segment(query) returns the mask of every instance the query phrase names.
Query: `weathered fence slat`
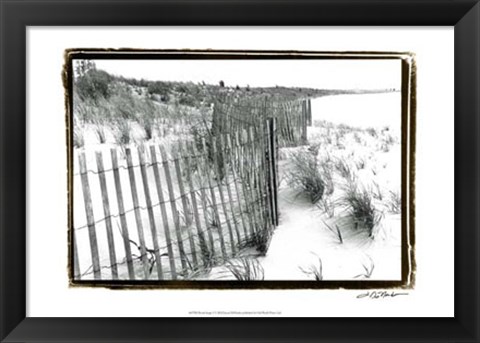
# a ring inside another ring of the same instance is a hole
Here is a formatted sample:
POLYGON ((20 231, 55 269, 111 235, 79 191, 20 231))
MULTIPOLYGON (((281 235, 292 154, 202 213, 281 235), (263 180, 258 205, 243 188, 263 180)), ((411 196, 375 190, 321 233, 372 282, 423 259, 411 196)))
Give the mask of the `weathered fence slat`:
POLYGON ((295 124, 295 129, 296 127, 295 134, 295 138, 294 142, 297 143, 301 141, 302 137, 301 125, 300 120, 302 116, 302 112, 300 115, 294 116, 295 124))
MULTIPOLYGON (((227 256, 225 244, 224 240, 222 227, 217 205, 216 197, 214 188, 212 184, 210 172, 209 173, 208 159, 204 159, 204 169, 205 175, 207 179, 212 203, 212 207, 217 224, 218 233, 222 255, 223 259, 226 260, 228 256, 227 256)), ((202 138, 203 151, 208 151, 205 139, 202 138)), ((214 143, 213 145, 213 141, 211 148, 213 149, 214 143)))
POLYGON ((79 163, 81 180, 83 193, 84 203, 86 213, 89 238, 91 254, 94 276, 95 279, 101 279, 101 274, 97 239, 96 235, 95 222, 93 213, 92 202, 89 183, 86 162, 85 152, 81 152, 79 155, 79 163))
POLYGON ((185 219, 185 224, 188 236, 190 247, 190 251, 192 256, 192 260, 194 269, 197 269, 198 265, 197 257, 194 240, 190 228, 191 228, 192 220, 190 212, 188 205, 188 201, 184 187, 182 174, 180 164, 180 159, 182 156, 182 149, 180 144, 173 154, 174 160, 174 164, 182 203, 183 211, 183 215, 185 219))
POLYGON ((302 119, 301 123, 302 127, 302 144, 306 144, 307 140, 307 135, 308 109, 308 103, 305 99, 302 103, 302 119))
MULTIPOLYGON (((212 230, 209 224, 208 211, 207 195, 206 194, 205 188, 202 181, 202 183, 200 186, 200 198, 204 216, 205 225, 205 229, 207 233, 210 245, 210 251, 205 250, 208 248, 204 247, 203 254, 212 255, 208 257, 212 260, 215 256, 215 245, 213 237, 212 230)), ((204 152, 201 156, 200 153, 195 147, 194 143, 188 144, 189 151, 192 156, 196 156, 194 161, 202 174, 204 171, 203 164, 208 158, 208 153, 204 151, 204 152)), ((208 264, 211 262, 207 260, 208 264)))
POLYGON ((147 170, 146 170, 144 154, 143 150, 139 148, 138 151, 140 168, 142 179, 146 205, 147 209, 151 232, 154 250, 155 261, 157 273, 157 277, 159 280, 163 279, 163 274, 158 237, 153 209, 149 186, 148 181, 147 170))
MULTIPOLYGON (((239 191, 237 175, 233 161, 234 162, 237 158, 237 156, 233 156, 231 151, 236 149, 232 149, 232 146, 231 139, 230 135, 226 135, 226 139, 229 159, 233 162, 230 164, 231 168, 232 176, 235 189, 235 192, 237 196, 237 200, 239 208, 241 220, 245 238, 248 237, 248 230, 244 216, 244 211, 242 207, 242 198, 239 191)), ((243 198, 244 200, 245 202, 245 198, 243 198)), ((245 211, 247 211, 246 208, 245 211)))
POLYGON ((117 151, 115 149, 111 149, 112 166, 116 191, 118 208, 119 213, 121 230, 124 246, 129 277, 129 279, 134 280, 135 278, 135 273, 133 263, 130 243, 128 229, 125 214, 122 189, 121 182, 118 165, 117 151))
POLYGON ((187 265, 186 256, 183 243, 183 239, 181 233, 181 231, 175 197, 168 159, 168 156, 164 147, 165 146, 160 145, 160 150, 162 158, 163 164, 167 185, 172 213, 174 220, 175 229, 177 242, 179 251, 182 268, 182 273, 187 273, 187 265))
POLYGON ((79 264, 78 250, 76 242, 75 232, 74 229, 71 233, 71 239, 73 242, 73 247, 72 245, 73 251, 73 263, 74 261, 73 277, 76 281, 77 279, 81 279, 80 265, 79 264))
POLYGON ((307 124, 308 126, 312 126, 312 99, 308 99, 307 102, 307 117, 308 119, 307 124))
POLYGON ((248 134, 248 141, 251 148, 251 154, 252 176, 252 185, 255 199, 255 207, 257 210, 257 230, 263 230, 264 224, 264 211, 262 191, 260 183, 261 176, 262 178, 259 160, 259 151, 262 150, 254 147, 257 146, 261 146, 261 140, 263 140, 263 136, 257 136, 255 133, 255 127, 250 127, 248 134))
POLYGON ((194 154, 189 142, 187 142, 184 150, 186 154, 185 164, 186 166, 186 172, 187 184, 190 190, 190 197, 193 209, 193 213, 199 242, 200 250, 200 254, 204 266, 207 267, 210 263, 209 259, 210 259, 208 248, 204 233, 202 231, 202 227, 198 210, 198 206, 192 176, 192 166, 191 155, 195 155, 194 154))
POLYGON ((247 129, 246 142, 248 148, 250 163, 249 162, 250 170, 250 180, 249 184, 252 194, 253 209, 252 209, 255 220, 255 232, 259 233, 258 232, 263 226, 262 221, 263 223, 261 206, 259 206, 261 199, 257 191, 259 186, 255 184, 257 176, 256 170, 256 162, 255 149, 253 149, 254 142, 253 139, 253 127, 250 127, 248 131, 247 129))
POLYGON ((219 164, 224 164, 219 159, 224 159, 224 155, 221 158, 217 155, 221 152, 217 148, 217 138, 213 137, 212 140, 213 158, 213 162, 217 172, 216 179, 219 192, 221 205, 223 210, 228 230, 230 241, 230 246, 233 256, 236 252, 236 249, 230 219, 226 205, 226 202, 223 189, 222 188, 222 176, 226 177, 225 176, 225 170, 221 171, 223 167, 219 164))
POLYGON ((176 271, 175 260, 169 226, 167 212, 166 208, 165 203, 162 186, 160 179, 160 175, 159 168, 157 161, 156 151, 155 146, 150 146, 151 157, 152 161, 152 166, 154 171, 154 175, 157 192, 159 200, 162 219, 167 249, 169 261, 171 278, 176 281, 177 276, 176 271))
MULTIPOLYGON (((238 226, 238 221, 235 217, 235 213, 234 200, 230 185, 228 166, 233 164, 233 160, 232 162, 229 149, 226 143, 226 135, 221 135, 220 140, 220 144, 224 149, 223 168, 225 172, 225 183, 231 211, 231 215, 234 226, 238 244, 241 240, 240 232, 238 226), (228 162, 226 161, 228 157, 228 162)), ((238 193, 237 196, 238 199, 238 193)))
POLYGON ((149 263, 147 254, 142 222, 139 203, 137 190, 135 178, 135 174, 133 165, 132 160, 132 156, 130 148, 126 148, 126 156, 130 183, 135 217, 137 229, 139 240, 141 260, 145 279, 149 279, 149 263))
POLYGON ((264 129, 265 125, 265 120, 259 129, 257 136, 261 139, 258 143, 260 146, 260 150, 256 153, 257 165, 259 172, 257 174, 257 190, 258 196, 260 200, 259 205, 260 206, 259 210, 261 214, 262 225, 261 229, 263 232, 269 228, 269 221, 271 221, 271 214, 269 210, 269 204, 270 200, 268 196, 266 176, 266 157, 264 129))
POLYGON ((100 151, 96 151, 96 158, 97 168, 102 198, 103 208, 107 237, 109 254, 112 279, 118 279, 118 269, 116 259, 116 254, 113 234, 109 200, 104 169, 102 153, 100 151))
POLYGON ((265 156, 265 145, 263 133, 263 129, 265 125, 264 121, 259 127, 253 130, 255 141, 256 139, 256 145, 260 146, 260 148, 255 150, 255 163, 257 171, 255 174, 256 181, 255 183, 258 195, 259 203, 259 208, 260 218, 262 221, 262 230, 264 229, 267 223, 267 217, 270 215, 267 211, 266 199, 267 195, 265 179, 265 170, 264 166, 265 156))
POLYGON ((239 151, 241 158, 240 156, 241 163, 239 168, 240 172, 241 183, 243 194, 245 200, 245 204, 247 211, 247 217, 249 221, 249 227, 250 235, 254 236, 255 226, 254 215, 252 209, 253 203, 250 192, 247 185, 246 164, 247 163, 245 149, 244 144, 243 133, 246 131, 242 131, 242 135, 236 135, 235 140, 235 144, 239 151))
POLYGON ((288 135, 287 134, 288 141, 288 145, 286 146, 292 146, 295 141, 294 132, 297 130, 294 130, 292 121, 289 115, 291 106, 287 105, 286 104, 285 113, 284 111, 286 124, 288 135))

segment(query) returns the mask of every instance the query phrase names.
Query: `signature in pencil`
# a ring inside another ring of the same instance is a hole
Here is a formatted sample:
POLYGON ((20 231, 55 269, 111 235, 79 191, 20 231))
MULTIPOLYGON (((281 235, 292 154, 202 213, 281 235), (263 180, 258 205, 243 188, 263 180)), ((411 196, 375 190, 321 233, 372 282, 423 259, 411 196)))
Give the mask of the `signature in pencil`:
POLYGON ((395 298, 395 297, 408 295, 408 293, 404 292, 400 292, 398 293, 394 291, 368 291, 368 292, 357 295, 357 299, 365 298, 372 299, 374 299, 395 298))

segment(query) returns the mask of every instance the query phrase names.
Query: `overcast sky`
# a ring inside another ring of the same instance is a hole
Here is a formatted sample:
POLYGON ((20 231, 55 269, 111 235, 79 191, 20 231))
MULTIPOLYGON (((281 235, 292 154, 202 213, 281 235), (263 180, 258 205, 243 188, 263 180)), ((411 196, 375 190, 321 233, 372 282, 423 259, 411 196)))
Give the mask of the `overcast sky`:
POLYGON ((199 83, 203 81, 209 84, 217 84, 222 79, 227 86, 239 86, 244 87, 249 84, 251 87, 264 86, 309 87, 323 89, 378 89, 391 88, 400 89, 401 77, 401 64, 399 60, 95 60, 98 69, 104 70, 112 74, 131 78, 167 81, 179 81, 199 83))

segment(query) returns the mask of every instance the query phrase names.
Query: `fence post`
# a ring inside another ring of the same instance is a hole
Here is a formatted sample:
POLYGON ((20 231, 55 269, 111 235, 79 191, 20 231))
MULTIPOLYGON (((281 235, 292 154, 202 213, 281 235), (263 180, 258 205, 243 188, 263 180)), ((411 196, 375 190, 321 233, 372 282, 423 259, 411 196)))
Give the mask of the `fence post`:
POLYGON ((82 152, 79 156, 79 163, 81 180, 83 193, 84 203, 86 213, 91 253, 94 276, 95 279, 101 279, 100 261, 99 260, 98 247, 94 217, 93 213, 92 202, 88 178, 88 169, 87 171, 85 152, 82 152))
POLYGON ((268 221, 266 224, 266 228, 273 225, 274 221, 273 200, 272 196, 271 183, 271 160, 270 123, 273 118, 270 118, 264 121, 264 136, 262 152, 263 151, 262 161, 264 161, 263 172, 262 174, 264 183, 264 190, 266 193, 266 201, 265 208, 267 211, 268 217, 268 221))
POLYGON ((112 224, 110 212, 110 207, 108 193, 105 176, 104 170, 102 153, 97 150, 96 155, 97 169, 98 173, 101 191, 103 207, 106 229, 108 245, 110 262, 112 277, 114 279, 118 279, 118 270, 116 260, 116 255, 114 242, 113 235, 112 224))
POLYGON ((301 140, 302 140, 301 144, 306 144, 307 140, 307 102, 308 101, 304 100, 302 102, 302 112, 300 124, 301 126, 301 140))
POLYGON ((127 263, 128 272, 130 280, 135 280, 135 274, 132 257, 129 236, 127 224, 126 220, 123 199, 123 195, 118 165, 117 151, 115 149, 111 149, 112 166, 117 197, 117 201, 120 220, 121 230, 123 240, 127 263))
POLYGON ((278 199, 277 170, 276 168, 277 164, 277 157, 276 126, 276 122, 274 118, 273 118, 268 121, 268 138, 269 166, 270 191, 270 195, 272 200, 272 208, 273 224, 278 227, 278 199))

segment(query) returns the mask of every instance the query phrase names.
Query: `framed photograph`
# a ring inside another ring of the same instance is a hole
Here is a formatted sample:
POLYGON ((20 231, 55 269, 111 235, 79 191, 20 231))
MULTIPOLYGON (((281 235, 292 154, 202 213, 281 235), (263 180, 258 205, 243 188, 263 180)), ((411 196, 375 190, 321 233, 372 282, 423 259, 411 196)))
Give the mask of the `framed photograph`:
POLYGON ((1 89, 2 156, 1 161, 1 341, 312 341, 478 341, 478 183, 479 5, 476 1, 460 2, 302 2, 135 2, 113 0, 104 2, 2 2, 1 89))
POLYGON ((349 53, 237 51, 68 50, 65 68, 65 84, 68 102, 67 117, 70 195, 70 272, 72 285, 122 287, 248 288, 412 288, 414 284, 414 191, 415 55, 406 53, 349 53))

